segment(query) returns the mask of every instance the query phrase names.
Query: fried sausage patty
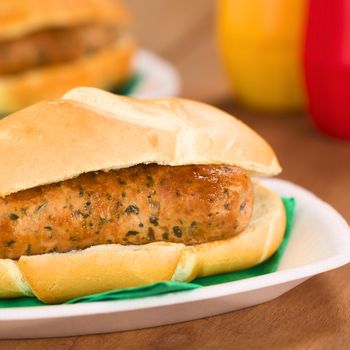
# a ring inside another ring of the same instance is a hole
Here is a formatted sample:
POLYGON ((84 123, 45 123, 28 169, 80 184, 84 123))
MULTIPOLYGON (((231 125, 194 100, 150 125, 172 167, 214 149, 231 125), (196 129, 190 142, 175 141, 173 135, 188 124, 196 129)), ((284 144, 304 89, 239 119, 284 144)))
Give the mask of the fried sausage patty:
POLYGON ((139 165, 130 168, 107 172, 95 172, 83 174, 76 178, 19 192, 0 199, 0 258, 16 259, 23 255, 29 255, 53 252, 65 252, 100 244, 112 243, 129 244, 143 244, 156 241, 181 242, 187 244, 194 244, 230 238, 242 231, 248 224, 252 211, 253 200, 252 185, 246 172, 239 167, 231 166, 177 166, 139 165))
POLYGON ((33 33, 22 38, 5 41, 0 42, 0 75, 17 73, 35 67, 50 64, 54 64, 74 60, 79 58, 84 55, 98 51, 111 44, 115 41, 120 34, 119 28, 115 26, 110 26, 95 24, 86 24, 88 25, 66 28, 49 29, 44 31, 33 33))

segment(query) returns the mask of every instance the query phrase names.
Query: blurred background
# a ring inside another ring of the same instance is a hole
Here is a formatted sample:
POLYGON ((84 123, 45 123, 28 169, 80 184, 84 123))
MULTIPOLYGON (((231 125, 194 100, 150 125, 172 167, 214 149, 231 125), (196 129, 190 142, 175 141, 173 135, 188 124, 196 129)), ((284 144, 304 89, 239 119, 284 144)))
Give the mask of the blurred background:
POLYGON ((150 0, 146 1, 134 0, 126 0, 125 4, 129 7, 134 17, 133 24, 135 33, 139 44, 159 54, 176 66, 180 74, 182 82, 181 95, 188 98, 211 102, 220 100, 229 94, 229 85, 220 61, 217 49, 217 39, 215 33, 216 15, 215 17, 216 3, 212 0, 180 0, 174 1, 150 0))

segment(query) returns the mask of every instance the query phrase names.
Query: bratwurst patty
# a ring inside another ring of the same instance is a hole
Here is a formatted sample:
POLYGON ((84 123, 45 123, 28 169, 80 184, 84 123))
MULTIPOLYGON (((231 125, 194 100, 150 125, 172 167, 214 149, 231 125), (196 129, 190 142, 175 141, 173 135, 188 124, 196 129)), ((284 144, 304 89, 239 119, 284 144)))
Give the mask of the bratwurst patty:
POLYGON ((231 166, 205 166, 201 165, 179 166, 138 165, 130 168, 107 172, 94 172, 83 174, 76 178, 19 192, 0 199, 0 258, 16 259, 23 255, 29 255, 53 252, 65 252, 94 245, 110 243, 131 244, 142 244, 158 241, 178 242, 188 244, 194 244, 230 238, 242 231, 248 224, 252 211, 253 200, 252 185, 246 172, 239 167, 231 166))
POLYGON ((35 67, 50 64, 55 64, 78 59, 83 56, 101 50, 116 41, 120 34, 120 30, 117 26, 94 24, 86 24, 86 25, 74 27, 50 29, 43 31, 33 33, 21 38, 0 42, 0 75, 13 74, 35 67))

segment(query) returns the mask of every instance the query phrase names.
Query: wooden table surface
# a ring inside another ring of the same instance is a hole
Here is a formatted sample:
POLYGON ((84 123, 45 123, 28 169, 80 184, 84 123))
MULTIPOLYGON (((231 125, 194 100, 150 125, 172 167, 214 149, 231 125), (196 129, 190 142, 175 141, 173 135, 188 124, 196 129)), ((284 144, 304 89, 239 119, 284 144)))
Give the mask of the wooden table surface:
MULTIPOLYGON (((241 108, 232 101, 226 81, 218 60, 213 32, 214 24, 214 0, 128 0, 127 2, 135 14, 135 29, 141 45, 157 52, 177 66, 183 78, 183 96, 205 101, 216 105, 238 116, 262 134, 274 147, 284 168, 282 178, 290 180, 307 188, 335 207, 346 219, 350 222, 350 143, 333 140, 317 132, 304 114, 272 115, 252 113, 241 108)), ((51 339, 0 341, 0 349, 58 349, 62 350, 103 349, 265 349, 350 349, 350 265, 349 265, 313 278, 273 301, 251 308, 195 321, 143 330, 110 334, 51 339)))

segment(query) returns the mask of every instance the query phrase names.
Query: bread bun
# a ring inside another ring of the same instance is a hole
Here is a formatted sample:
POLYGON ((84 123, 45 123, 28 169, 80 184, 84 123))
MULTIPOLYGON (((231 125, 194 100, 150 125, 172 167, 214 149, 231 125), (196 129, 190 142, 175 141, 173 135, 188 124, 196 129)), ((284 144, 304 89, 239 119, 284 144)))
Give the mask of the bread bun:
POLYGON ((122 27, 129 25, 129 17, 127 12, 118 0, 49 0, 2 0, 0 3, 0 40, 8 40, 20 37, 35 31, 44 30, 48 28, 55 28, 82 25, 88 23, 117 23, 122 27))
POLYGON ((84 56, 79 59, 62 63, 42 66, 30 69, 16 74, 0 77, 0 114, 6 114, 20 109, 44 99, 59 97, 68 90, 80 85, 93 86, 107 89, 123 82, 130 76, 131 64, 131 59, 135 50, 135 44, 133 38, 127 35, 123 35, 115 44, 97 52, 84 56))
POLYGON ((15 113, 0 121, 0 159, 5 166, 0 173, 0 196, 5 196, 25 189, 66 180, 87 172, 123 168, 142 163, 155 163, 164 165, 209 164, 230 164, 239 166, 247 170, 250 174, 273 175, 280 172, 280 167, 272 149, 262 138, 247 126, 227 113, 203 103, 174 98, 154 100, 141 100, 114 95, 94 88, 79 88, 69 92, 62 99, 50 100, 39 103, 15 113))
POLYGON ((0 114, 7 114, 42 100, 59 97, 67 91, 77 86, 91 86, 108 89, 125 81, 130 76, 131 60, 135 47, 134 41, 128 32, 130 24, 130 19, 128 13, 118 0, 113 0, 15 0, 2 0, 0 4, 0 41, 12 40, 25 36, 34 32, 57 28, 64 28, 90 24, 112 25, 118 27, 120 32, 120 38, 114 44, 96 52, 83 56, 79 59, 55 64, 50 64, 32 68, 15 74, 4 75, 0 77, 0 114))
POLYGON ((251 222, 243 232, 231 239, 191 246, 186 246, 179 244, 161 242, 138 246, 105 245, 92 247, 81 251, 66 253, 55 253, 33 256, 24 256, 20 258, 18 264, 10 260, 0 260, 0 297, 14 297, 22 295, 30 295, 31 291, 41 300, 47 303, 60 303, 77 297, 115 289, 137 286, 165 280, 190 281, 197 277, 207 276, 250 267, 265 260, 274 253, 282 240, 285 227, 285 211, 281 200, 278 195, 260 185, 255 184, 255 205, 251 222))
MULTIPOLYGON (((75 177, 85 172, 123 168, 142 163, 155 163, 163 165, 212 164, 227 164, 240 166, 251 174, 274 175, 280 171, 280 166, 272 149, 262 138, 240 121, 218 109, 201 103, 182 99, 139 100, 118 96, 93 88, 80 88, 69 91, 63 98, 45 101, 20 111, 0 121, 0 159, 5 166, 0 173, 0 197, 36 186, 58 182, 75 177)), ((231 239, 190 246, 161 242, 138 246, 102 245, 75 252, 22 256, 18 262, 7 259, 0 260, 0 297, 14 297, 33 294, 46 303, 59 303, 76 297, 109 290, 142 285, 165 280, 189 281, 195 278, 249 267, 265 260, 275 252, 282 239, 285 226, 285 211, 280 198, 270 190, 256 184, 253 216, 248 226, 243 232, 231 239)))

